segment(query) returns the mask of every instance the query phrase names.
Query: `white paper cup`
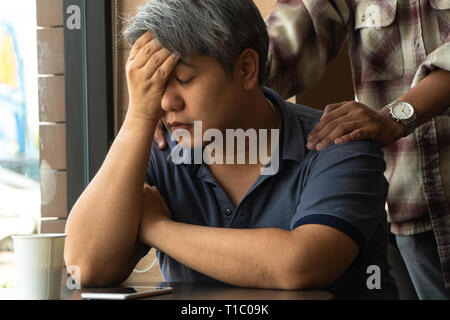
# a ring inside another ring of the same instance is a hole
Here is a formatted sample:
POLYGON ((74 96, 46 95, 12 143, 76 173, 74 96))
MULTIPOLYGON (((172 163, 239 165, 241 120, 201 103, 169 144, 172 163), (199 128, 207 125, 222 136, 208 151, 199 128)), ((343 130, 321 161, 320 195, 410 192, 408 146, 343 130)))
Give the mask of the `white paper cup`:
POLYGON ((63 251, 66 234, 32 234, 30 235, 18 235, 12 236, 14 243, 14 248, 16 256, 16 263, 18 275, 19 288, 20 298, 27 300, 58 300, 60 297, 61 273, 64 263, 63 251))

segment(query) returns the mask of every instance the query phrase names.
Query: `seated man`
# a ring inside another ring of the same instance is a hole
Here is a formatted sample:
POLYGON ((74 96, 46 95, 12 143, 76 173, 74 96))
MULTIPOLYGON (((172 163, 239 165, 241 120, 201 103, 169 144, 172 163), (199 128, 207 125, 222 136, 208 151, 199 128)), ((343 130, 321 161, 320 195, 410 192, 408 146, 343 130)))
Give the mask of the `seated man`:
POLYGON ((276 93, 261 86, 268 49, 268 37, 265 24, 252 0, 171 0, 152 0, 142 7, 124 34, 134 44, 126 65, 129 94, 129 105, 125 120, 100 170, 73 207, 67 223, 65 257, 67 265, 79 265, 82 286, 101 286, 118 284, 127 278, 140 258, 152 247, 156 248, 162 274, 167 281, 219 281, 238 286, 287 289, 325 288, 340 297, 361 298, 397 298, 397 291, 387 263, 387 227, 384 206, 388 186, 383 174, 385 167, 382 151, 373 143, 365 141, 329 147, 319 153, 305 148, 307 135, 319 121, 322 112, 282 101, 276 93), (151 141, 160 117, 164 122, 169 149, 161 150, 151 141), (228 143, 244 131, 247 138, 238 148, 228 143), (257 142, 251 139, 252 130, 258 131, 257 142))

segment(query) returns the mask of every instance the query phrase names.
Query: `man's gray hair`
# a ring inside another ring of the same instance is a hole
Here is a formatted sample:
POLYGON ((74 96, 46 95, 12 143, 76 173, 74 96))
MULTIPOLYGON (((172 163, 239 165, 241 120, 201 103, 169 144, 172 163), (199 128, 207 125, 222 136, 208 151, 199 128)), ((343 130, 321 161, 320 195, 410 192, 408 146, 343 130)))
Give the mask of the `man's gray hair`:
POLYGON ((137 39, 147 31, 152 30, 154 36, 164 48, 185 58, 195 54, 216 58, 228 75, 232 74, 235 62, 242 52, 248 48, 254 49, 259 55, 259 84, 263 84, 265 66, 267 58, 269 41, 266 25, 257 8, 252 0, 149 0, 146 4, 140 7, 137 14, 131 19, 128 27, 124 30, 123 35, 128 42, 133 45, 137 39))

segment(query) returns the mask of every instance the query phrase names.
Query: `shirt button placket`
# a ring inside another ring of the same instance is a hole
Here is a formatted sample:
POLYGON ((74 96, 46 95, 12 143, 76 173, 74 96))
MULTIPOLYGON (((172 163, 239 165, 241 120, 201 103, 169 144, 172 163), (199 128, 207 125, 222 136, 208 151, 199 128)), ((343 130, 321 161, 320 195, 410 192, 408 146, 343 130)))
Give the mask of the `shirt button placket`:
POLYGON ((415 39, 414 44, 415 47, 418 48, 419 48, 421 44, 420 39, 415 39))

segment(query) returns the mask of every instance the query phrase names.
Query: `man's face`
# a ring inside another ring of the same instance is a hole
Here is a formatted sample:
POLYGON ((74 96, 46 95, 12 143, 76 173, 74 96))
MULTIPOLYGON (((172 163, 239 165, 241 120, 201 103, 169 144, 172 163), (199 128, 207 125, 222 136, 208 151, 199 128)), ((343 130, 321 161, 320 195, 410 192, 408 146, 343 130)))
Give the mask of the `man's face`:
POLYGON ((238 128, 240 115, 243 111, 242 104, 242 90, 239 85, 239 81, 235 81, 225 72, 220 64, 216 59, 204 56, 194 55, 186 59, 181 59, 169 78, 166 89, 163 95, 161 104, 165 114, 163 118, 165 125, 172 134, 177 130, 182 129, 188 130, 192 138, 190 146, 183 142, 182 147, 193 147, 193 140, 201 141, 202 137, 194 136, 194 121, 202 121, 202 136, 205 131, 212 128, 217 129, 224 133, 227 128, 238 128))

